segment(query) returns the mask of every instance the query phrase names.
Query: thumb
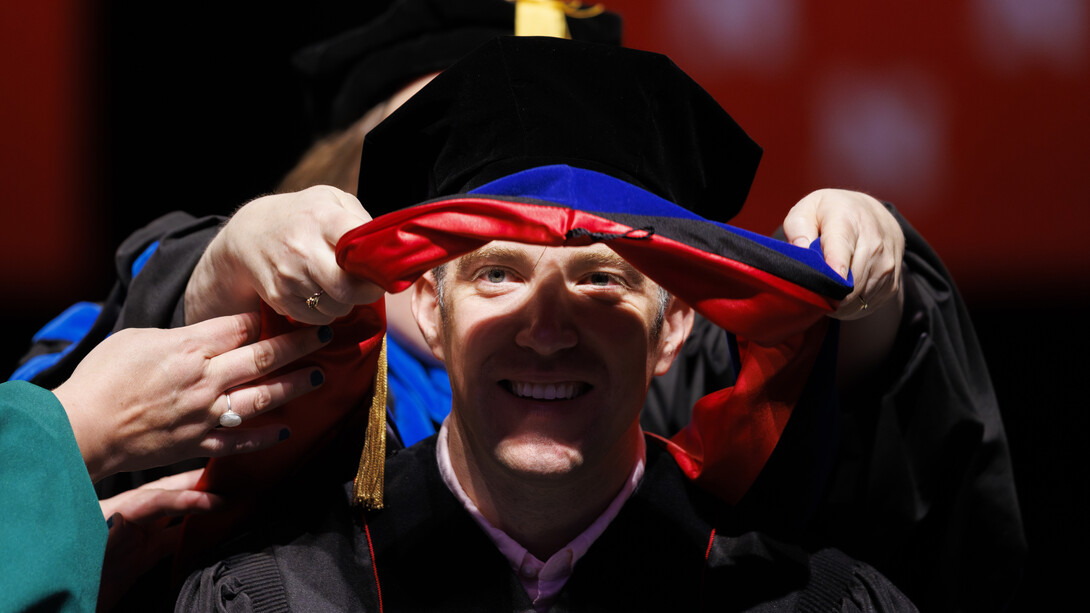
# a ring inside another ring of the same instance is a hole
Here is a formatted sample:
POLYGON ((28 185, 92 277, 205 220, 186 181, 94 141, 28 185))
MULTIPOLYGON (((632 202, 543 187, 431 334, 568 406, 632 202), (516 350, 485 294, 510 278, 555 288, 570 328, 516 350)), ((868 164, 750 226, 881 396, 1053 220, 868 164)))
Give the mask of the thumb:
POLYGON ((782 225, 786 240, 795 246, 806 248, 819 237, 819 221, 817 215, 817 204, 818 198, 812 194, 805 197, 793 206, 785 218, 782 225))

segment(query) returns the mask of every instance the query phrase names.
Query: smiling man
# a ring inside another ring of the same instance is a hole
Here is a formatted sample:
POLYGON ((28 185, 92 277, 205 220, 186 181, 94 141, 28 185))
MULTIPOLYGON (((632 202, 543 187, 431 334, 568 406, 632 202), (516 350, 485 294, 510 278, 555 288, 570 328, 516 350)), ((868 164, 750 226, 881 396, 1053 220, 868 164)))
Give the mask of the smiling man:
POLYGON ((455 408, 440 435, 439 460, 448 488, 462 491, 480 512, 482 525, 501 530, 540 560, 545 560, 594 522, 629 485, 640 481, 645 444, 638 419, 651 378, 666 373, 692 326, 693 310, 667 297, 661 289, 603 244, 576 248, 539 247, 507 242, 494 242, 446 266, 415 287, 414 312, 435 355, 449 366, 455 408))
POLYGON ((788 420, 820 411, 820 396, 834 387, 826 316, 851 289, 811 250, 757 237, 690 212, 730 218, 745 199, 761 151, 711 97, 662 55, 555 39, 503 38, 491 41, 444 72, 369 134, 363 148, 360 201, 396 210, 346 233, 337 244, 338 265, 393 292, 413 284, 413 312, 430 350, 445 364, 451 380, 452 410, 439 433, 386 459, 382 508, 352 508, 358 490, 350 482, 333 495, 297 496, 273 531, 247 541, 228 557, 188 578, 177 610, 573 611, 584 610, 915 610, 911 603, 876 570, 833 549, 807 550, 756 530, 760 520, 734 504, 761 470, 788 420), (694 309, 739 335, 740 372, 735 387, 712 394, 696 406, 691 428, 669 441, 643 434, 638 419, 651 379, 669 370, 693 324, 694 309))

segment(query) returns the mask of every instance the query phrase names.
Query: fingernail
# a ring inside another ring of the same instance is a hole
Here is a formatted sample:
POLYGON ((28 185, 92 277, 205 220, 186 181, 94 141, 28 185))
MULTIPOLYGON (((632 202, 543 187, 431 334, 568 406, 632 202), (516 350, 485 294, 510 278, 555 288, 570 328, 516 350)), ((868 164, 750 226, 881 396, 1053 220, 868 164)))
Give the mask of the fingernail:
POLYGON ((321 370, 314 370, 310 375, 310 381, 313 387, 321 386, 324 382, 324 376, 321 370))
POLYGON ((112 515, 106 519, 106 525, 108 530, 113 527, 114 521, 114 515, 112 515))
POLYGON ((320 340, 324 343, 330 341, 333 335, 333 332, 330 326, 321 326, 318 331, 318 335, 320 340))
POLYGON ((290 431, 286 428, 280 430, 279 435, 279 439, 277 439, 281 441, 285 440, 290 437, 290 431))
POLYGON ((171 517, 167 524, 167 527, 173 527, 181 524, 184 520, 184 516, 171 517))

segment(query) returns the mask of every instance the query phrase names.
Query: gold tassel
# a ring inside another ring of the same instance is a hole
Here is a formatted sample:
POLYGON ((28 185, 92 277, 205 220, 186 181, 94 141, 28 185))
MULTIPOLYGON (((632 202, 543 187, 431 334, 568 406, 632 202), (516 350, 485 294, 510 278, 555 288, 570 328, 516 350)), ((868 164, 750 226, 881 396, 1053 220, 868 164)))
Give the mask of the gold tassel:
POLYGON ((587 18, 596 16, 604 11, 604 7, 600 5, 586 7, 576 1, 556 0, 507 0, 516 2, 515 25, 515 36, 547 36, 570 39, 570 34, 567 27, 566 16, 570 16, 574 18, 587 18))
POLYGON ((374 389, 363 450, 354 484, 354 501, 357 506, 361 506, 366 510, 378 510, 383 508, 383 498, 386 432, 386 408, 388 391, 386 338, 384 336, 380 350, 375 376, 374 389))

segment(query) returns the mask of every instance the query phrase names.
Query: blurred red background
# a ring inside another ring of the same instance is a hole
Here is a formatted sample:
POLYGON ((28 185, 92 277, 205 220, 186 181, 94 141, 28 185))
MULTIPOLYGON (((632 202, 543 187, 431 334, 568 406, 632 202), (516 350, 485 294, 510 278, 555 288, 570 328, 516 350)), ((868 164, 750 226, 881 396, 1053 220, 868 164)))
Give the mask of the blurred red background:
MULTIPOLYGON (((820 5, 794 0, 676 0, 669 2, 617 0, 608 5, 625 16, 627 45, 666 53, 704 85, 766 150, 748 206, 735 223, 761 232, 774 228, 792 202, 815 188, 833 186, 859 189, 896 203, 939 251, 971 301, 999 299, 1033 303, 1040 295, 1086 295, 1090 264, 1079 239, 1090 218, 1090 8, 1081 0, 921 2, 887 5, 855 0, 820 5)), ((67 0, 8 4, 0 10, 5 91, 0 100, 3 131, 0 185, 6 198, 2 231, 3 280, 20 308, 87 290, 100 280, 101 263, 118 238, 100 212, 148 211, 134 222, 148 221, 171 197, 144 191, 139 205, 106 196, 129 193, 119 182, 145 184, 161 176, 172 179, 157 190, 209 171, 199 158, 170 174, 168 148, 203 155, 225 119, 206 96, 190 118, 170 116, 186 96, 175 91, 226 78, 221 72, 243 60, 221 57, 232 39, 255 66, 245 72, 275 74, 267 64, 286 56, 296 34, 284 10, 248 19, 221 11, 219 18, 134 6, 104 8, 67 0), (161 170, 134 175, 115 164, 139 156, 162 161, 161 170), (138 125, 108 123, 120 107, 143 105, 138 125), (168 101, 139 93, 142 80, 152 93, 173 95, 168 101), (196 117, 210 132, 193 132, 185 122, 196 117)), ((294 142, 277 141, 267 133, 235 163, 241 175, 259 161, 252 151, 287 150, 276 162, 287 165, 294 142)), ((266 183, 239 201, 269 189, 266 183)))
MULTIPOLYGON (((966 297, 988 356, 1008 425, 1031 542, 1042 560, 1085 545, 1085 528, 1072 529, 1085 507, 1087 485, 1075 435, 1087 424, 1085 399, 1074 389, 1087 361, 1076 354, 1086 346, 1090 264, 1081 241, 1090 220, 1090 8, 1084 0, 921 0, 910 3, 878 3, 861 0, 821 3, 792 0, 613 0, 606 5, 625 16, 626 45, 664 53, 702 83, 766 151, 746 209, 733 223, 757 231, 772 231, 795 200, 820 186, 859 189, 896 204, 943 257, 966 297)), ((169 209, 224 213, 272 187, 307 141, 299 122, 301 104, 286 60, 302 41, 330 27, 306 9, 257 4, 198 9, 175 4, 49 0, 0 3, 0 196, 3 200, 0 228, 0 308, 12 332, 5 334, 4 365, 10 370, 36 328, 75 300, 104 298, 113 278, 111 252, 128 233, 169 209)))

